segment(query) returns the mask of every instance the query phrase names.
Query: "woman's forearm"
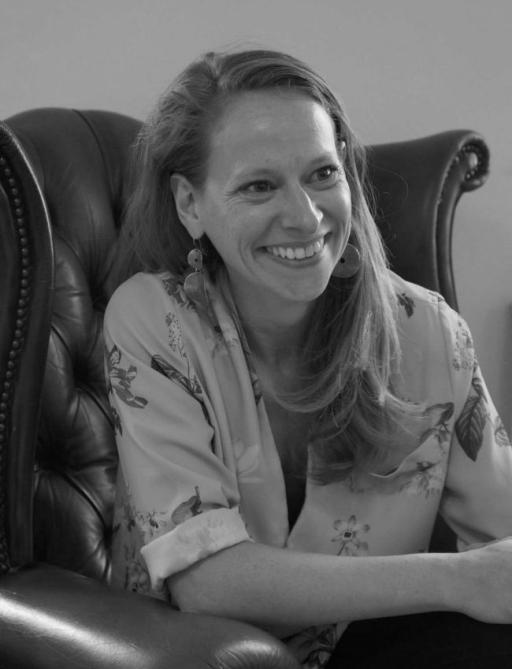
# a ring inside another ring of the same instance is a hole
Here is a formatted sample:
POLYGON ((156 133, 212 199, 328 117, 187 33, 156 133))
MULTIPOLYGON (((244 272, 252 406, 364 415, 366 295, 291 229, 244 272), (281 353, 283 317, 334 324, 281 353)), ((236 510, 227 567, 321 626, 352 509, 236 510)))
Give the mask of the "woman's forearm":
POLYGON ((452 596, 460 558, 457 554, 423 554, 377 557, 340 557, 295 552, 253 543, 245 542, 224 550, 172 577, 169 584, 173 596, 182 610, 221 615, 242 620, 268 628, 279 626, 298 628, 338 621, 407 614, 439 610, 453 610, 454 602, 452 596))

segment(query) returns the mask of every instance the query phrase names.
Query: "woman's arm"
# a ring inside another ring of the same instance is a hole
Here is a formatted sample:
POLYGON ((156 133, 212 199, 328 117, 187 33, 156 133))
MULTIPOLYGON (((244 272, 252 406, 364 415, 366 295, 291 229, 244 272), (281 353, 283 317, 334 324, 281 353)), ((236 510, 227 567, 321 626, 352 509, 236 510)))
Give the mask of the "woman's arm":
POLYGON ((184 611, 221 615, 249 622, 274 631, 284 625, 289 631, 323 623, 435 611, 458 611, 487 622, 512 622, 512 540, 505 540, 486 547, 460 554, 420 554, 374 557, 341 557, 302 553, 246 542, 228 548, 171 577, 168 582, 173 598, 184 611))

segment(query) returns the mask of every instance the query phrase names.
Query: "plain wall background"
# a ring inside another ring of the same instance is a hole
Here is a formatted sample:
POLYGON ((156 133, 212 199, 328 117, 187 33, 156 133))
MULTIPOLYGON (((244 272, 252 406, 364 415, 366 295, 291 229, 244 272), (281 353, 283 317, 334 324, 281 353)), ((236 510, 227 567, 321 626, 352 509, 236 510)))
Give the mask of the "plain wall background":
POLYGON ((460 309, 472 329, 481 366, 506 427, 512 428, 512 228, 512 75, 512 3, 508 0, 428 0, 370 0, 93 0, 0 0, 0 119, 31 107, 52 106, 110 109, 143 118, 176 73, 204 50, 238 47, 269 47, 287 51, 305 60, 323 74, 344 101, 355 129, 366 144, 413 138, 453 128, 468 128, 482 133, 491 147, 491 176, 484 188, 464 196, 457 211, 454 236, 454 262, 460 309))

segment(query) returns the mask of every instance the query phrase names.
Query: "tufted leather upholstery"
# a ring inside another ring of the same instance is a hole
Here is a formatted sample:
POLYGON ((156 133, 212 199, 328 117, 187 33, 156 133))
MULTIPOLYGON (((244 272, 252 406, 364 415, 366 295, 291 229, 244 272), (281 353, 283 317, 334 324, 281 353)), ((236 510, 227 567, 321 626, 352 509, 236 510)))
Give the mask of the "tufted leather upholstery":
POLYGON ((368 149, 369 181, 373 187, 375 196, 374 211, 381 233, 387 247, 392 268, 406 279, 441 293, 453 308, 458 308, 452 262, 452 230, 456 206, 461 195, 482 186, 488 176, 489 164, 489 150, 482 137, 471 131, 453 130, 418 139, 374 146, 368 149))
MULTIPOLYGON (((51 328, 42 397, 42 409, 38 440, 34 522, 35 558, 61 566, 101 579, 109 577, 113 495, 117 459, 105 389, 102 340, 103 313, 113 287, 110 279, 111 251, 117 236, 120 212, 123 206, 123 178, 129 149, 140 124, 129 118, 93 113, 82 115, 64 110, 51 110, 39 114, 37 121, 38 133, 30 138, 32 151, 37 154, 36 174, 43 187, 51 218, 55 261, 55 272, 51 328)), ((29 114, 16 118, 15 128, 21 138, 33 122, 29 114)))
MULTIPOLYGON (((136 607, 161 606, 152 600, 103 588, 98 596, 90 579, 81 579, 51 565, 108 583, 110 571, 110 549, 115 470, 117 463, 112 422, 108 409, 103 372, 101 327, 104 308, 114 288, 111 269, 125 196, 127 155, 140 124, 136 120, 110 112, 42 109, 17 114, 0 127, 0 406, 0 575, 0 640, 0 659, 5 667, 20 666, 22 640, 36 632, 30 621, 13 625, 10 612, 20 596, 26 611, 46 611, 45 596, 53 592, 53 615, 60 620, 76 618, 72 592, 88 603, 80 623, 90 630, 98 614, 94 602, 109 596, 117 613, 128 616, 113 634, 118 641, 126 630, 134 633, 133 620, 148 617, 136 607), (4 626, 2 610, 9 612, 4 626)), ((370 180, 375 189, 375 211, 395 269, 404 277, 440 291, 455 308, 456 297, 451 264, 451 231, 456 202, 463 192, 480 186, 486 178, 489 151, 481 137, 469 131, 452 131, 419 140, 369 147, 370 180)), ((294 667, 286 651, 269 637, 252 628, 224 621, 226 633, 218 637, 233 664, 204 666, 294 667), (230 644, 235 644, 241 633, 247 643, 244 652, 229 652, 230 644)), ((179 618, 182 631, 171 638, 191 645, 191 635, 184 635, 181 614, 159 607, 157 617, 165 614, 169 621, 151 624, 157 630, 179 618)), ((167 666, 146 648, 158 645, 144 625, 144 638, 138 641, 148 654, 145 666, 167 666)), ((89 661, 88 667, 104 666, 105 658, 76 654, 76 642, 67 641, 75 662, 89 661)), ((204 658, 218 654, 209 637, 204 646, 204 658)), ((56 639, 55 657, 59 656, 62 639, 56 639)), ((75 666, 75 664, 37 664, 29 666, 75 666)))

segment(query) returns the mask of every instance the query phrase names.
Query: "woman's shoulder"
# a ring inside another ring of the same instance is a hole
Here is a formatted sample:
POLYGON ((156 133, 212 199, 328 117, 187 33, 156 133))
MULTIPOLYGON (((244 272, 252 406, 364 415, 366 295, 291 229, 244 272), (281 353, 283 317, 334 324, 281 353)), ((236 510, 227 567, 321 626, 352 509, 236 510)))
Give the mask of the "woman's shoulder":
POLYGON ((189 309, 190 303, 184 294, 181 280, 169 272, 153 273, 141 272, 134 275, 122 283, 113 293, 107 305, 104 318, 105 328, 112 330, 127 329, 135 329, 140 331, 152 328, 158 322, 170 314, 182 312, 184 316, 179 318, 186 321, 186 313, 189 309))
POLYGON ((106 316, 121 309, 124 313, 127 309, 141 311, 152 310, 159 304, 166 303, 166 309, 174 303, 177 306, 187 306, 188 301, 183 290, 182 279, 168 272, 153 273, 139 272, 128 279, 118 286, 113 293, 107 305, 106 316))
POLYGON ((442 295, 437 292, 406 280, 391 271, 391 280, 399 306, 404 311, 406 316, 410 317, 419 312, 430 312, 435 313, 442 309, 446 309, 451 310, 442 295))
POLYGON ((398 302, 398 319, 403 343, 413 341, 420 343, 426 349, 447 350, 451 352, 464 349, 469 353, 473 354, 473 345, 470 330, 465 320, 458 312, 448 305, 443 296, 437 292, 407 281, 393 273, 392 280, 398 302))
POLYGON ((165 274, 160 274, 145 272, 138 272, 119 285, 114 291, 110 299, 109 304, 120 302, 126 299, 130 299, 134 296, 149 292, 153 294, 158 291, 161 283, 161 278, 165 274))

